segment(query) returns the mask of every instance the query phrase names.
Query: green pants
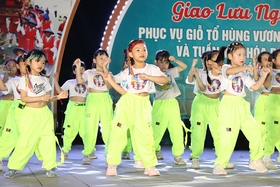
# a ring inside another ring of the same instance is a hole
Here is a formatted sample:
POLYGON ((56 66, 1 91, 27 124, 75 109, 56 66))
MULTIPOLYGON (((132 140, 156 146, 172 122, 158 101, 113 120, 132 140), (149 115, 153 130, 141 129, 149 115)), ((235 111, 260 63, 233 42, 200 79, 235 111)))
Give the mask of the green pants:
POLYGON ((280 114, 279 116, 280 107, 279 102, 280 104, 280 94, 270 94, 267 99, 266 105, 265 108, 265 115, 266 129, 267 135, 266 133, 266 138, 264 146, 264 155, 266 156, 270 156, 274 153, 275 149, 275 145, 278 144, 279 147, 280 131, 280 114))
POLYGON ((219 129, 218 127, 220 143, 218 151, 216 152, 217 158, 214 165, 219 165, 225 168, 228 163, 233 152, 235 147, 239 132, 241 130, 249 142, 250 154, 250 158, 254 161, 261 159, 264 156, 263 151, 263 147, 260 128, 256 121, 253 117, 250 111, 250 103, 246 101, 243 97, 235 96, 230 96, 224 95, 220 103, 218 116, 219 122, 219 129))
POLYGON ((69 100, 65 113, 65 118, 63 128, 64 126, 63 144, 63 148, 61 149, 65 152, 69 152, 71 149, 72 144, 73 140, 77 137, 78 132, 83 141, 84 137, 84 133, 85 129, 84 125, 85 115, 85 102, 74 102, 69 100))
POLYGON ((123 151, 124 152, 130 152, 128 153, 132 152, 133 148, 131 137, 129 129, 127 132, 127 144, 123 151))
POLYGON ((18 170, 22 170, 25 166, 34 153, 37 148, 44 162, 44 167, 49 170, 59 165, 56 161, 56 141, 55 143, 56 138, 54 132, 54 125, 53 114, 46 105, 45 107, 41 108, 37 108, 25 107, 22 112, 21 118, 20 118, 18 126, 19 132, 19 137, 15 147, 14 151, 9 159, 8 166, 9 169, 18 170))
POLYGON ((4 127, 8 112, 10 107, 13 102, 12 100, 0 100, 0 137, 3 131, 4 127))
POLYGON ((81 153, 85 155, 90 155, 92 152, 96 150, 95 148, 97 136, 98 132, 99 122, 101 123, 102 137, 103 141, 105 144, 105 153, 107 156, 108 145, 108 141, 110 130, 111 121, 113 116, 113 107, 112 100, 108 92, 104 92, 106 93, 89 93, 86 100, 86 109, 85 124, 84 145, 84 149, 81 153))
POLYGON ((18 107, 23 106, 25 105, 18 100, 14 100, 8 111, 6 122, 4 128, 4 130, 1 137, 0 138, 0 160, 4 159, 2 158, 7 158, 9 157, 17 142, 19 134, 17 125, 23 110, 23 109, 18 107))
POLYGON ((181 156, 184 152, 184 135, 182 123, 178 101, 174 98, 173 99, 159 100, 155 100, 153 104, 152 115, 152 121, 153 133, 155 144, 155 148, 158 148, 164 134, 166 130, 167 129, 168 129, 170 138, 172 143, 172 154, 175 156, 181 156))
POLYGON ((191 126, 191 143, 190 147, 191 153, 191 158, 199 158, 202 153, 203 153, 204 147, 205 137, 206 139, 207 126, 209 123, 209 127, 213 140, 216 153, 217 152, 219 148, 219 141, 218 128, 219 124, 218 117, 218 108, 220 103, 218 98, 216 99, 210 98, 206 96, 203 94, 198 94, 200 95, 196 95, 193 101, 191 111, 191 116, 190 120, 191 126))
MULTIPOLYGON (((262 134, 262 139, 263 145, 265 145, 266 133, 267 133, 266 130, 265 107, 268 96, 266 95, 260 95, 256 101, 255 103, 254 112, 254 117, 260 126, 262 134)), ((279 139, 276 143, 275 146, 279 153, 280 151, 280 136, 279 139)))
POLYGON ((142 161, 145 168, 149 168, 157 165, 157 160, 155 154, 154 143, 152 131, 152 122, 151 115, 152 107, 148 96, 144 97, 135 94, 127 93, 121 97, 116 105, 114 117, 112 121, 109 143, 107 161, 108 164, 119 165, 121 162, 121 153, 124 149, 127 144, 127 130, 129 130, 132 138, 133 146, 134 151, 141 161, 142 161))

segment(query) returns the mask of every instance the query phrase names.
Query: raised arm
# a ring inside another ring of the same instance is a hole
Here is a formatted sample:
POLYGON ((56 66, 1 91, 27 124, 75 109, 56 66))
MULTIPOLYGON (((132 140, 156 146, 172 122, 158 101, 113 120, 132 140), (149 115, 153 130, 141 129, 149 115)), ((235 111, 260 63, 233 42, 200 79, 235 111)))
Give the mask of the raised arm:
POLYGON ((253 73, 253 68, 250 66, 241 66, 239 67, 231 67, 226 70, 226 74, 227 76, 229 75, 238 73, 244 71, 249 71, 249 73, 253 73))
POLYGON ((59 73, 58 75, 57 71, 55 74, 54 72, 54 84, 56 91, 58 94, 62 92, 63 91, 64 91, 60 86, 58 82, 59 73))
POLYGON ((80 70, 81 65, 81 61, 78 57, 74 62, 74 63, 76 66, 76 79, 78 84, 84 84, 85 82, 81 75, 80 70))
POLYGON ((262 75, 256 83, 256 84, 253 85, 249 88, 255 91, 259 89, 264 83, 268 74, 269 74, 270 70, 269 68, 263 67, 262 70, 262 75))
POLYGON ((183 62, 177 59, 176 60, 174 56, 170 56, 169 59, 171 61, 172 61, 178 65, 177 69, 178 67, 178 72, 180 72, 186 69, 187 67, 187 65, 183 62))
POLYGON ((192 65, 188 75, 188 81, 189 83, 193 82, 194 70, 196 65, 198 61, 198 59, 193 59, 192 65))

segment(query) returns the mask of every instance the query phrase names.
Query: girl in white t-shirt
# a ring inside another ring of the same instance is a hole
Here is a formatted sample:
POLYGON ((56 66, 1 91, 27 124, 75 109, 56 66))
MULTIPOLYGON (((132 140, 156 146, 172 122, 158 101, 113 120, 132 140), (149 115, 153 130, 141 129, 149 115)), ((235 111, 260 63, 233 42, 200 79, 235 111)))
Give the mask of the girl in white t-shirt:
MULTIPOLYGON (((63 145, 62 149, 64 154, 64 158, 68 158, 68 153, 71 149, 72 143, 75 138, 79 132, 79 134, 82 140, 84 139, 84 128, 85 110, 86 104, 87 88, 86 84, 78 84, 76 80, 77 79, 70 79, 68 80, 60 87, 58 83, 58 74, 54 74, 54 83, 57 93, 61 93, 61 92, 65 91, 69 92, 69 100, 66 109, 65 114, 65 118, 63 127, 64 127, 63 141, 63 145)), ((80 72, 82 75, 85 71, 85 63, 81 62, 80 72)), ((76 74, 76 66, 74 63, 72 66, 72 70, 74 75, 76 74)))
POLYGON ((262 68, 262 75, 257 83, 250 77, 249 73, 253 73, 253 67, 244 65, 246 58, 246 50, 242 43, 237 42, 233 42, 229 46, 220 48, 219 59, 215 60, 219 62, 224 60, 224 55, 225 49, 227 54, 227 64, 222 66, 222 70, 223 82, 221 90, 224 94, 219 106, 218 118, 219 120, 219 127, 218 131, 219 137, 219 146, 216 152, 217 157, 214 166, 213 174, 218 175, 226 175, 227 173, 225 169, 229 161, 235 146, 240 129, 249 141, 250 153, 250 161, 249 168, 261 173, 268 172, 262 162, 263 152, 263 148, 261 136, 261 131, 259 126, 253 117, 250 110, 250 103, 243 98, 246 97, 245 86, 252 90, 258 90, 263 84, 270 70, 267 68, 262 68))
POLYGON ((265 105, 265 117, 266 133, 266 137, 264 147, 264 155, 263 162, 267 169, 272 170, 277 170, 278 168, 272 162, 270 158, 273 153, 274 153, 275 149, 275 144, 279 141, 280 135, 280 114, 279 116, 280 107, 279 102, 280 104, 280 49, 274 50, 271 55, 273 64, 272 69, 272 71, 266 80, 264 85, 265 87, 270 89, 270 92, 265 105))
POLYGON ((150 176, 157 176, 161 174, 156 170, 157 160, 155 154, 154 143, 151 124, 152 124, 151 113, 152 108, 148 94, 155 93, 155 82, 162 85, 169 82, 164 73, 159 68, 154 65, 146 63, 145 61, 147 57, 147 49, 144 41, 140 39, 136 40, 132 40, 128 46, 128 55, 129 67, 114 77, 116 82, 112 80, 109 82, 113 87, 117 91, 122 95, 116 104, 115 115, 111 123, 111 131, 110 135, 107 160, 108 166, 106 175, 111 176, 117 175, 117 165, 119 165, 121 161, 121 154, 124 148, 127 144, 127 130, 129 130, 131 135, 134 151, 136 155, 135 160, 135 165, 142 165, 145 169, 144 174, 150 176), (117 83, 120 83, 120 87, 117 83))
POLYGON ((46 173, 48 177, 56 177, 55 167, 59 165, 56 161, 56 143, 55 145, 56 138, 54 132, 54 127, 53 114, 46 104, 47 102, 59 99, 67 98, 68 94, 67 92, 62 92, 56 96, 50 96, 51 86, 48 79, 44 76, 44 69, 46 61, 46 56, 41 50, 33 49, 27 54, 27 75, 20 78, 18 89, 20 90, 20 95, 22 102, 26 103, 26 105, 22 112, 21 117, 18 124, 19 136, 18 140, 13 153, 9 160, 8 165, 9 170, 3 175, 7 178, 13 178, 18 170, 22 170, 37 148, 41 155, 44 163, 44 166, 47 171, 46 173))

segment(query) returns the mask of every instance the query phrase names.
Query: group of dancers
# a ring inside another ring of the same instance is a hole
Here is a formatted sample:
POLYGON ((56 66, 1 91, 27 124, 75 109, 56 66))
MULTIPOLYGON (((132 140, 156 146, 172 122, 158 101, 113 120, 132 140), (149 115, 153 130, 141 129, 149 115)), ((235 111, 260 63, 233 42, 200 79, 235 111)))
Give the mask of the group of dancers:
MULTIPOLYGON (((107 67, 112 63, 106 50, 98 49, 93 56, 93 68, 86 70, 86 64, 78 58, 74 61, 72 68, 75 78, 67 80, 61 87, 58 81, 58 74, 54 74, 54 83, 58 96, 50 96, 51 87, 47 79, 44 75, 44 67, 47 62, 46 56, 42 51, 34 49, 26 55, 22 55, 17 58, 16 68, 20 70, 20 77, 10 78, 4 77, 0 81, 0 89, 14 94, 14 102, 10 107, 0 139, 0 160, 9 157, 8 166, 9 170, 3 175, 7 178, 13 178, 18 170, 22 170, 34 152, 42 162, 48 177, 56 177, 56 167, 62 163, 56 161, 56 147, 53 120, 53 115, 45 103, 69 97, 69 101, 65 112, 62 158, 68 158, 72 143, 79 132, 84 144, 82 164, 90 164, 90 159, 96 159, 95 148, 99 125, 101 125, 102 137, 105 145, 106 171, 107 176, 117 176, 117 167, 128 152, 133 148, 135 164, 134 168, 144 168, 144 174, 150 176, 160 176, 159 172, 155 167, 163 156, 160 151, 160 142, 167 128, 172 144, 172 153, 174 157, 174 165, 186 165, 183 155, 185 149, 184 132, 185 126, 181 119, 180 108, 176 97, 181 94, 176 81, 182 71, 186 70, 187 65, 173 56, 166 50, 160 50, 156 52, 154 64, 146 63, 147 49, 145 42, 141 39, 130 41, 125 54, 125 58, 121 72, 114 76, 107 67), (111 87, 121 95, 114 107, 109 91, 111 87), (150 94, 156 94, 151 105, 150 94), (9 144, 1 143, 8 140, 9 144)), ((250 154, 249 168, 261 173, 277 169, 270 158, 275 148, 279 146, 280 129, 278 123, 280 116, 276 114, 280 97, 280 83, 279 78, 280 70, 280 50, 276 50, 271 54, 267 52, 260 53, 258 58, 254 58, 254 66, 245 65, 246 57, 246 47, 237 41, 225 47, 221 47, 219 51, 208 51, 202 54, 203 69, 196 68, 198 60, 194 59, 186 79, 186 84, 193 84, 195 96, 191 108, 190 120, 191 124, 191 139, 190 148, 191 152, 192 168, 199 169, 199 157, 203 152, 207 126, 209 125, 214 142, 216 158, 213 171, 214 175, 227 175, 226 169, 231 169, 235 166, 229 161, 235 146, 240 129, 249 141, 250 154), (243 99, 246 95, 245 86, 251 91, 256 91, 260 93, 255 105, 254 118, 250 110, 250 103, 243 99)), ((2 160, 0 164, 2 170, 2 160)))

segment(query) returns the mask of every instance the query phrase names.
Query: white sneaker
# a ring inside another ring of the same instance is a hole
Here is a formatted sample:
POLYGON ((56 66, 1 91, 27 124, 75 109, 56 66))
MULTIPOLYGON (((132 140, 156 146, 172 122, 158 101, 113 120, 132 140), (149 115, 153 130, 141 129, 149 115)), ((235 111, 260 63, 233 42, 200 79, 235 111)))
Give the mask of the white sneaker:
POLYGON ((144 172, 145 175, 152 176, 160 176, 160 172, 154 167, 150 168, 146 168, 144 172))
POLYGON ((280 163, 280 153, 279 153, 276 159, 277 162, 280 163))
POLYGON ((0 159, 0 171, 2 171, 3 163, 2 159, 1 161, 0 159))
POLYGON ((90 159, 97 159, 97 156, 93 153, 92 153, 89 155, 90 159))
POLYGON ((122 159, 126 160, 130 160, 130 153, 128 152, 123 152, 122 155, 122 159))
POLYGON ((11 48, 13 46, 10 44, 9 43, 8 48, 11 48))
POLYGON ((86 155, 85 154, 82 160, 82 164, 85 165, 90 165, 90 156, 86 155))
POLYGON ((199 161, 200 160, 196 158, 192 158, 192 164, 191 168, 194 169, 200 169, 199 161))
POLYGON ((225 169, 219 165, 215 165, 217 166, 214 166, 213 173, 215 175, 227 175, 227 173, 225 169))
POLYGON ((144 166, 141 160, 136 160, 134 164, 134 168, 141 169, 145 168, 144 167, 144 166))
POLYGON ((262 161, 264 166, 269 170, 277 170, 278 169, 277 166, 275 166, 272 162, 270 158, 265 157, 265 159, 264 157, 262 161))
POLYGON ((174 163, 177 165, 186 165, 186 163, 181 156, 177 156, 175 157, 174 158, 174 163))
POLYGON ((268 172, 267 168, 266 168, 262 162, 262 160, 258 160, 256 161, 250 160, 249 168, 258 171, 256 172, 263 173, 268 172))
POLYGON ((226 169, 234 169, 234 164, 229 162, 226 166, 226 169))
POLYGON ((108 164, 107 170, 106 173, 107 176, 116 176, 117 174, 117 169, 116 171, 117 167, 116 165, 108 164))
POLYGON ((161 152, 162 151, 156 151, 156 154, 157 160, 164 160, 164 158, 161 152))

